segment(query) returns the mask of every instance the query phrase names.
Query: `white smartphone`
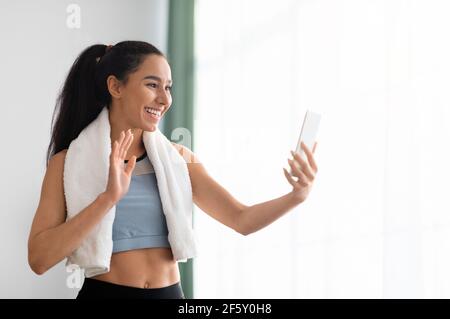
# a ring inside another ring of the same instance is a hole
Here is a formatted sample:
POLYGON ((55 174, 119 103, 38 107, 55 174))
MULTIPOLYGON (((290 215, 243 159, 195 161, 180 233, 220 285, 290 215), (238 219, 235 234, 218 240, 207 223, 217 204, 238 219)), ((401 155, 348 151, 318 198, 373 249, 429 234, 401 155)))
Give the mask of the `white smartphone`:
MULTIPOLYGON (((303 122, 300 134, 295 151, 300 153, 301 157, 306 160, 306 156, 301 146, 301 141, 303 141, 308 148, 312 151, 318 133, 321 116, 320 114, 307 110, 303 122)), ((292 176, 292 170, 290 167, 290 172, 292 176)))

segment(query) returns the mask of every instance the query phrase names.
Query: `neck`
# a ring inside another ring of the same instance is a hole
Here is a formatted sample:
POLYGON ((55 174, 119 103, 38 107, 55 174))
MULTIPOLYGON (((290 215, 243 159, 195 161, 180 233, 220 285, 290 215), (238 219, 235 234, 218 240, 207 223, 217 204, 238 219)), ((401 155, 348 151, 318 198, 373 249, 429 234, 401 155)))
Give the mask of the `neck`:
POLYGON ((125 132, 129 129, 131 129, 131 132, 134 136, 133 141, 129 148, 125 159, 127 160, 134 155, 138 157, 144 153, 145 149, 142 138, 143 134, 143 130, 139 128, 136 128, 126 122, 126 116, 120 113, 120 108, 111 106, 109 112, 109 119, 111 130, 110 136, 111 140, 111 146, 114 141, 119 140, 120 135, 121 131, 125 132))

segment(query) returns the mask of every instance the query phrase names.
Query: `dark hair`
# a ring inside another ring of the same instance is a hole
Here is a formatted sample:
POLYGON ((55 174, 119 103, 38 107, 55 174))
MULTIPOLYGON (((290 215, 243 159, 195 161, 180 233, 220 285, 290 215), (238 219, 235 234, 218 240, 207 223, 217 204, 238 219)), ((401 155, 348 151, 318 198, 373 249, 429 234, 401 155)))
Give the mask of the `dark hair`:
POLYGON ((154 55, 164 56, 162 52, 149 43, 140 41, 124 41, 110 47, 102 44, 92 45, 86 49, 77 57, 70 70, 57 99, 52 118, 51 138, 46 157, 47 166, 51 157, 62 150, 68 148, 70 144, 80 133, 86 127, 98 116, 104 107, 110 108, 111 96, 108 90, 106 80, 108 76, 113 75, 125 84, 129 75, 137 70, 147 55, 154 55))

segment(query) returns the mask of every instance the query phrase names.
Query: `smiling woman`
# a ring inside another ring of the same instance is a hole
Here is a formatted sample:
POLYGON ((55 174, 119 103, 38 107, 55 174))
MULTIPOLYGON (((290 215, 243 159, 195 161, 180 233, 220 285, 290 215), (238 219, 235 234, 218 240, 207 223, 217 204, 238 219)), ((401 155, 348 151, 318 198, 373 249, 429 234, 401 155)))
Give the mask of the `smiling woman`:
POLYGON ((124 41, 113 46, 93 45, 81 53, 72 66, 57 102, 56 112, 57 116, 47 154, 47 171, 44 179, 40 201, 29 236, 29 264, 37 274, 42 274, 76 250, 110 210, 112 206, 117 205, 113 229, 113 252, 110 263, 110 271, 86 279, 78 297, 83 298, 95 296, 150 298, 183 298, 177 263, 174 259, 168 241, 168 231, 159 197, 154 194, 157 187, 154 171, 146 153, 142 138, 144 131, 155 132, 160 119, 170 107, 172 100, 170 92, 172 83, 170 66, 162 53, 151 44, 139 41, 124 41), (67 208, 63 182, 64 165, 67 151, 72 141, 97 118, 105 106, 109 112, 111 149, 109 178, 105 192, 99 194, 96 200, 73 218, 67 220, 67 208))
POLYGON ((284 196, 252 206, 243 205, 210 176, 201 162, 188 148, 169 142, 158 129, 159 121, 171 106, 171 69, 164 55, 149 43, 136 41, 124 41, 113 46, 93 45, 82 52, 70 70, 57 104, 58 113, 48 151, 48 165, 42 188, 40 200, 31 229, 28 244, 28 259, 33 272, 42 274, 65 258, 72 264, 81 263, 87 277, 77 298, 105 297, 158 298, 184 298, 177 261, 195 257, 196 252, 192 226, 192 203, 218 221, 244 236, 262 229, 305 200, 311 189, 317 169, 312 152, 304 146, 308 161, 302 160, 296 153, 291 164, 296 181, 290 175, 285 177, 294 189, 284 196), (109 167, 103 171, 107 160, 105 151, 109 152, 109 167))

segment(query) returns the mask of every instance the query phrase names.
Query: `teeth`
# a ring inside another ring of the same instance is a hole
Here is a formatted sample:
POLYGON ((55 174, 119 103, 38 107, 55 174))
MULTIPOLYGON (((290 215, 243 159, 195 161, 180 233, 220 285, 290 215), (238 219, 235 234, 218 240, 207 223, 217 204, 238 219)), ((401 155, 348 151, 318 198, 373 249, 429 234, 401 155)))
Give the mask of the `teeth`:
POLYGON ((149 113, 159 116, 161 116, 161 112, 159 111, 157 111, 151 108, 146 107, 145 109, 147 113, 149 113))

